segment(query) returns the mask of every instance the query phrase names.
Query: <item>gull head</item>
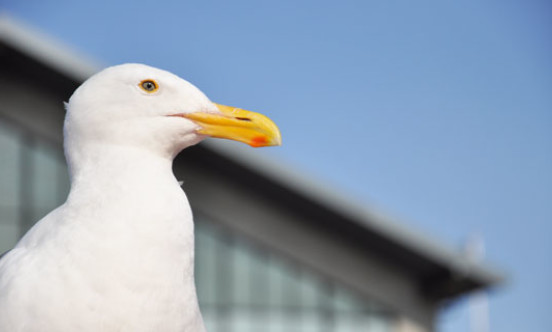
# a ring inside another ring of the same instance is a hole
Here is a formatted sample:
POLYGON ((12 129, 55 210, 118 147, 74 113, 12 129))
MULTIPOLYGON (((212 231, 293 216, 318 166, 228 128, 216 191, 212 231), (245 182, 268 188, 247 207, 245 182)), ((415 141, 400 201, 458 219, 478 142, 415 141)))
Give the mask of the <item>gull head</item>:
POLYGON ((88 79, 75 91, 66 105, 67 111, 64 128, 66 151, 85 149, 92 145, 116 145, 144 149, 166 156, 173 157, 184 148, 193 145, 210 136, 240 141, 255 147, 281 145, 280 132, 275 124, 264 115, 214 103, 209 100, 200 90, 190 83, 167 71, 140 64, 124 64, 107 68, 88 79))

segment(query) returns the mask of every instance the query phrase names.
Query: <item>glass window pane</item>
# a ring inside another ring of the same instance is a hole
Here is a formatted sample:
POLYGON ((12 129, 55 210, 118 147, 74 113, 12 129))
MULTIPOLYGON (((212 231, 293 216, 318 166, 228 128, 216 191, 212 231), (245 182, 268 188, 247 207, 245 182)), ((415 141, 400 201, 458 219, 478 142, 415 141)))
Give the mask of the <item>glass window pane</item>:
POLYGON ((8 207, 12 208, 18 206, 19 202, 19 190, 20 168, 19 164, 20 156, 20 138, 17 132, 0 121, 0 196, 2 199, 0 203, 3 207, 8 207))
MULTIPOLYGON (((235 303, 241 306, 245 306, 249 305, 253 302, 251 289, 250 288, 250 278, 251 260, 249 250, 252 250, 243 244, 237 243, 234 248, 234 262, 233 281, 234 295, 235 293, 234 303, 235 303)), ((241 329, 237 330, 241 332, 241 329)))
POLYGON ((269 266, 269 257, 265 253, 251 252, 251 256, 249 274, 250 300, 252 306, 258 306, 262 307, 266 306, 270 303, 269 266))
POLYGON ((195 268, 196 284, 200 304, 204 304, 208 306, 216 304, 217 298, 214 285, 216 284, 216 240, 212 230, 204 223, 196 223, 195 227, 196 231, 195 244, 196 242, 195 259, 196 264, 195 268))
POLYGON ((0 223, 0 255, 5 252, 11 249, 17 243, 19 234, 19 227, 17 223, 0 223))
POLYGON ((233 271, 233 253, 231 250, 231 244, 225 241, 225 239, 217 235, 216 247, 215 283, 214 288, 216 291, 216 301, 220 304, 227 306, 234 302, 234 293, 232 273, 233 271))
POLYGON ((19 222, 21 209, 19 205, 20 201, 20 190, 19 190, 21 174, 19 162, 20 162, 21 146, 19 133, 0 121, 0 220, 0 254, 12 248, 18 240, 19 234, 19 222))
POLYGON ((32 150, 31 161, 32 165, 31 169, 32 173, 32 201, 35 207, 45 207, 49 208, 54 207, 58 204, 58 197, 56 192, 57 186, 57 180, 59 161, 52 151, 42 146, 37 146, 32 150))

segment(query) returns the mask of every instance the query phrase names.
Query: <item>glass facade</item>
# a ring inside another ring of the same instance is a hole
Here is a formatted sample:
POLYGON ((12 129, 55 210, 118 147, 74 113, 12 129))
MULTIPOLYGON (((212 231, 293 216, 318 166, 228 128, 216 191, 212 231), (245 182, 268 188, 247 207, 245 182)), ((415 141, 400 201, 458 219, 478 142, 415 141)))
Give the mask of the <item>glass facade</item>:
POLYGON ((204 216, 196 214, 196 280, 200 303, 208 331, 242 332, 255 331, 284 332, 323 332, 368 331, 378 332, 391 331, 391 314, 373 302, 356 297, 341 286, 322 277, 305 267, 300 266, 276 253, 265 250, 208 220, 204 216))
MULTIPOLYGON (((201 215, 196 215, 196 281, 200 304, 208 331, 213 332, 283 331, 290 332, 391 331, 392 315, 383 308, 370 301, 356 297, 341 286, 278 254, 260 247, 201 215)), ((64 158, 58 146, 43 142, 38 138, 0 121, 0 254, 14 246, 17 240, 31 225, 65 200, 69 186, 64 158)))
POLYGON ((53 144, 44 142, 37 138, 0 121, 0 254, 14 246, 20 236, 35 222, 64 201, 68 192, 69 182, 64 158, 59 148, 53 144))

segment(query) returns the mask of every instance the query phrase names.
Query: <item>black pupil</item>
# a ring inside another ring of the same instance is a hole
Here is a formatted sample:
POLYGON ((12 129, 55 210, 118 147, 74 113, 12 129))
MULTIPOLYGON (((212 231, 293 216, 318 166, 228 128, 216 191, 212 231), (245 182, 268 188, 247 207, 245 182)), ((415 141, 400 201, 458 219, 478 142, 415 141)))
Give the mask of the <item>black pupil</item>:
POLYGON ((145 90, 149 91, 153 91, 155 88, 155 84, 151 81, 147 81, 142 84, 142 85, 145 90))

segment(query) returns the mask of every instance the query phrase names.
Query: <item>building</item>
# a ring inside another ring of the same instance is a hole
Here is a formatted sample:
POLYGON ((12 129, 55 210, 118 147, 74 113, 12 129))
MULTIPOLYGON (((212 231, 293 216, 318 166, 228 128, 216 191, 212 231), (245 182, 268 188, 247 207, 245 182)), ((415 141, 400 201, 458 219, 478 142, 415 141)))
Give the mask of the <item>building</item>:
MULTIPOLYGON (((329 191, 286 168, 269 163, 255 155, 215 142, 208 142, 186 150, 175 160, 174 171, 183 184, 196 216, 196 279, 202 311, 209 331, 376 331, 432 331, 435 318, 442 305, 476 289, 491 287, 502 279, 499 274, 390 220, 329 191)), ((25 231, 50 210, 64 201, 69 186, 62 149, 63 101, 67 100, 75 88, 98 68, 48 38, 5 16, 0 17, 0 253, 11 248, 25 231)))

